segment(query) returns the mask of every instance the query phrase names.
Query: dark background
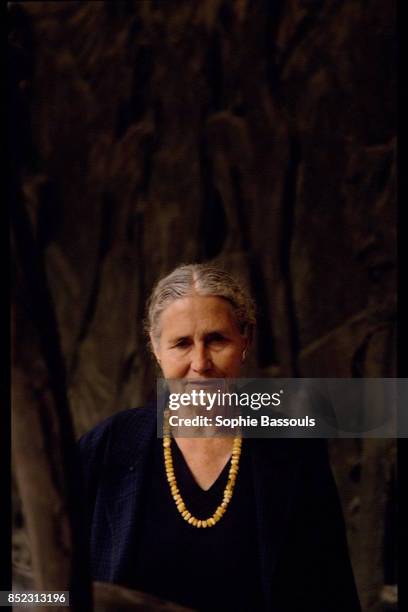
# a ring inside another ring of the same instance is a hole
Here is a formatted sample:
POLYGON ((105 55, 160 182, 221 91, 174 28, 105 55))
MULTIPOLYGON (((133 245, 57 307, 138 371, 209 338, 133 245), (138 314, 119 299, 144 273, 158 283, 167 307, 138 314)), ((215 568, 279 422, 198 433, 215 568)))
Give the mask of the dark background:
MULTIPOLYGON (((61 366, 50 373, 51 384, 61 386, 68 400, 76 437, 117 410, 144 404, 157 375, 141 328, 145 301, 155 280, 179 264, 210 260, 224 265, 247 281, 257 302, 259 323, 252 356, 252 372, 260 376, 349 377, 396 377, 395 351, 396 269, 395 4, 383 1, 243 0, 162 1, 10 3, 10 53, 12 210, 17 342, 17 370, 38 392, 45 384, 29 353, 35 343, 27 321, 34 311, 24 296, 37 301, 37 327, 46 330, 42 346, 61 357, 61 366), (29 284, 40 269, 41 291, 29 284)), ((382 611, 381 588, 395 582, 393 531, 395 445, 392 440, 331 440, 331 457, 344 508, 354 569, 365 612, 382 611)), ((31 560, 16 487, 14 555, 20 563, 31 560)))

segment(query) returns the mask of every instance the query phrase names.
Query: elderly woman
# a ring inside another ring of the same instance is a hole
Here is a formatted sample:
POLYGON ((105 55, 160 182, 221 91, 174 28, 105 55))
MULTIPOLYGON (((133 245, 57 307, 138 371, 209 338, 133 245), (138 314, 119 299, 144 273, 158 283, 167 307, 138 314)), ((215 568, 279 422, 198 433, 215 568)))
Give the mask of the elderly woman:
MULTIPOLYGON (((117 413, 81 438, 80 444, 89 514, 91 558, 94 579, 122 584, 198 610, 271 611, 357 612, 360 608, 348 555, 343 517, 323 440, 248 439, 226 436, 186 437, 171 431, 162 438, 157 436, 157 412, 154 405, 117 413)), ((204 381, 238 378, 250 346, 255 320, 253 303, 242 287, 225 271, 201 264, 181 266, 158 282, 148 302, 148 330, 153 351, 165 379, 204 381)))

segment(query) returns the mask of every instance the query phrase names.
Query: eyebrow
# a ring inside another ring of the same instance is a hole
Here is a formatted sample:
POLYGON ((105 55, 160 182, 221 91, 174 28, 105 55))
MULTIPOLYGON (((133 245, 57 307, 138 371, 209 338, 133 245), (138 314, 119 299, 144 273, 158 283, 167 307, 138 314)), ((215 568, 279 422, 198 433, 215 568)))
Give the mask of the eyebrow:
MULTIPOLYGON (((218 335, 223 336, 228 336, 228 334, 226 330, 220 329, 214 329, 216 330, 206 331, 203 334, 203 338, 207 339, 212 336, 218 335)), ((185 336, 180 336, 172 338, 171 338, 167 341, 172 344, 182 341, 191 339, 191 336, 187 335, 183 335, 185 336)))

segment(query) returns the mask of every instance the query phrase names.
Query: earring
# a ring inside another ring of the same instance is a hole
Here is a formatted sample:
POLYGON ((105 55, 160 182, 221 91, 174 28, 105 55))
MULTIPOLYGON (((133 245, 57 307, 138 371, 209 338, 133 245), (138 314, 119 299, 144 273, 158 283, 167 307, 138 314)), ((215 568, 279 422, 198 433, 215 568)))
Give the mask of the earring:
POLYGON ((246 356, 246 349, 244 349, 242 353, 242 363, 244 363, 246 356))

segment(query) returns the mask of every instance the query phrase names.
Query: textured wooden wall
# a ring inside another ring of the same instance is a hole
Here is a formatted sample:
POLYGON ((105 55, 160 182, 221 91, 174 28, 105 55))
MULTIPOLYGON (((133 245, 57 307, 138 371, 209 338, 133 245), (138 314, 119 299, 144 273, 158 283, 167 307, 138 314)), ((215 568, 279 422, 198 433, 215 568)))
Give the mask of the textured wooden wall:
MULTIPOLYGON (((336 2, 332 0, 258 0, 148 1, 116 2, 22 2, 11 11, 12 44, 18 51, 19 86, 29 112, 16 134, 21 143, 24 200, 45 265, 57 316, 73 419, 78 435, 117 410, 143 404, 154 382, 155 368, 148 356, 141 326, 145 300, 155 280, 181 262, 215 260, 248 280, 259 308, 259 324, 252 360, 253 371, 262 376, 395 376, 395 85, 394 3, 377 0, 336 2)), ((354 566, 366 611, 377 611, 383 576, 383 543, 385 507, 394 458, 392 441, 344 440, 331 443, 332 459, 345 510, 354 566)))

